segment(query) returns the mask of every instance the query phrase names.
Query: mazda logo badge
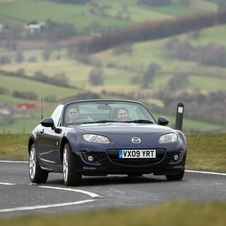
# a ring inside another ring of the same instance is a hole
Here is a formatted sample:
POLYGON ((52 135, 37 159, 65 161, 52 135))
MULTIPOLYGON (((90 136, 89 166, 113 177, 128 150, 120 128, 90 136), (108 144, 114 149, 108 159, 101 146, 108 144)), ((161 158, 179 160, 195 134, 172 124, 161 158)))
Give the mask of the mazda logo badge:
POLYGON ((141 139, 137 137, 134 137, 131 139, 132 143, 137 144, 141 143, 141 139))

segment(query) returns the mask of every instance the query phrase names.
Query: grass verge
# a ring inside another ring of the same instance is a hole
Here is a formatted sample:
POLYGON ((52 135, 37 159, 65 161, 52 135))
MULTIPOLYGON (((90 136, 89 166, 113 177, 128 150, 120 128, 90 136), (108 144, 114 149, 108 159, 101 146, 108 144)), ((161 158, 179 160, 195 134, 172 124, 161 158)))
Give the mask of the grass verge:
MULTIPOLYGON (((226 141, 226 132, 221 134, 210 134, 206 135, 200 134, 190 134, 186 135, 187 139, 188 146, 188 150, 186 166, 188 168, 198 169, 203 170, 226 171, 226 157, 225 153, 226 141)), ((0 159, 15 160, 27 160, 28 158, 27 144, 29 136, 29 134, 0 134, 0 159)))
POLYGON ((220 226, 224 226, 226 221, 225 208, 226 210, 226 203, 218 202, 213 202, 206 204, 194 204, 183 200, 179 201, 172 201, 161 204, 153 205, 141 208, 123 209, 118 209, 112 208, 99 211, 95 211, 88 213, 69 214, 48 216, 25 216, 21 217, 0 219, 0 225, 3 226, 13 225, 22 226, 34 226, 38 225, 47 226, 70 225, 72 222, 76 222, 76 226, 82 226, 86 225, 93 226, 106 226, 104 225, 113 226, 128 226, 126 225, 135 226, 139 225, 142 226, 163 226, 167 225, 180 226, 189 226, 193 225, 204 226, 210 226, 215 225, 220 226))

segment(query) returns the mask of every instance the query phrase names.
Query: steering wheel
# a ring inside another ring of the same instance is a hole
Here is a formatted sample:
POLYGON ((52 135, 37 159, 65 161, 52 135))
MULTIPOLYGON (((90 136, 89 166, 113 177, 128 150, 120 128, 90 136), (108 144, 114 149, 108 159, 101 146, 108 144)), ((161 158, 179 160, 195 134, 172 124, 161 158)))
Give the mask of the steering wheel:
POLYGON ((83 116, 79 116, 76 120, 75 122, 91 122, 92 120, 87 117, 83 116))

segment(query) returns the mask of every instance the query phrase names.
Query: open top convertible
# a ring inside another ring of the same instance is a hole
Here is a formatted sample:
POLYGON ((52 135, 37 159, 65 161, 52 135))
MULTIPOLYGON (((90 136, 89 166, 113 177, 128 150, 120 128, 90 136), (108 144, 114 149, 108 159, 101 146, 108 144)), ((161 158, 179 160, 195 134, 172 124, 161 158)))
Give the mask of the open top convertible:
POLYGON ((102 176, 110 174, 125 174, 129 176, 140 176, 143 174, 165 175, 168 180, 182 180, 184 175, 187 147, 185 135, 179 130, 172 129, 166 125, 170 122, 166 118, 162 116, 156 121, 147 108, 141 103, 137 101, 127 100, 112 100, 99 99, 95 100, 80 100, 58 105, 54 111, 51 117, 42 119, 40 123, 32 132, 29 138, 28 144, 29 160, 29 176, 32 183, 46 183, 49 172, 58 172, 63 173, 64 185, 71 186, 79 185, 83 175, 90 176, 102 176), (122 121, 118 115, 120 109, 126 110, 127 117, 122 121), (70 119, 71 110, 73 108, 78 117, 71 121, 70 119))

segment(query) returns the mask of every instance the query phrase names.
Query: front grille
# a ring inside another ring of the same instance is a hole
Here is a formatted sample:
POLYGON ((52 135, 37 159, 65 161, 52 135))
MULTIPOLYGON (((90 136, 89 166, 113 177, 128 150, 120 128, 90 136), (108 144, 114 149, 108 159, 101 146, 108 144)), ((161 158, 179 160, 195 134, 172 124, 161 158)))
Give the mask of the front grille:
POLYGON ((156 151, 156 158, 149 158, 139 159, 141 158, 133 159, 123 159, 119 158, 119 150, 117 149, 110 149, 112 150, 107 150, 107 154, 109 158, 110 158, 112 162, 123 165, 132 166, 140 166, 154 164, 160 162, 163 158, 165 154, 166 150, 164 149, 155 149, 156 151))

